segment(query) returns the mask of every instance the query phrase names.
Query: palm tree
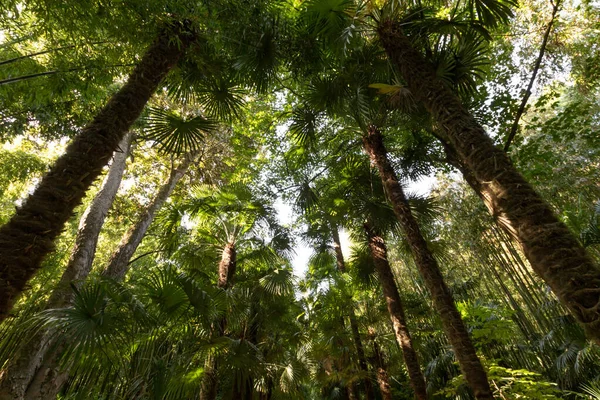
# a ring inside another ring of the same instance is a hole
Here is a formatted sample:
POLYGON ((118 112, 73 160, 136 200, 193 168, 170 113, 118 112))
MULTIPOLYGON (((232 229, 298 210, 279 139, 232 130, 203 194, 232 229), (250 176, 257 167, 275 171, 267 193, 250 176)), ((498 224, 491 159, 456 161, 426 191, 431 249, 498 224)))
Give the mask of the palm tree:
POLYGON ((163 30, 131 74, 127 82, 110 100, 90 124, 86 126, 68 147, 64 155, 59 158, 34 191, 7 224, 0 229, 0 321, 6 318, 12 306, 30 278, 40 267, 41 260, 53 249, 53 242, 71 216, 74 208, 80 203, 88 188, 101 172, 129 128, 139 116, 148 100, 166 75, 176 64, 195 37, 189 23, 175 22, 163 30))
MULTIPOLYGON (((184 155, 183 160, 178 166, 173 167, 166 182, 160 188, 150 203, 142 213, 136 222, 124 235, 119 245, 112 255, 108 264, 101 273, 105 276, 116 281, 122 281, 131 264, 130 261, 145 235, 152 222, 154 217, 172 193, 176 185, 186 173, 191 165, 197 159, 199 152, 194 151, 184 155)), ((29 399, 41 399, 56 396, 66 382, 69 376, 68 369, 60 370, 60 358, 66 346, 64 342, 55 346, 53 338, 41 337, 39 341, 45 345, 29 365, 29 369, 32 373, 29 378, 26 388, 25 397, 29 399)), ((74 295, 72 292, 66 292, 59 287, 59 291, 53 293, 51 300, 56 299, 54 303, 49 303, 59 309, 70 305, 70 301, 63 298, 72 299, 74 295)), ((78 279, 85 279, 90 270, 79 275, 78 279)), ((64 276, 72 276, 72 268, 67 269, 64 276)))
MULTIPOLYGON (((74 294, 70 287, 71 284, 84 280, 91 271, 99 235, 107 213, 113 202, 120 184, 129 152, 130 145, 134 135, 130 132, 123 139, 119 145, 119 150, 115 152, 111 166, 100 190, 82 216, 80 222, 74 248, 67 266, 57 287, 53 292, 44 309, 62 308, 71 304, 74 294)), ((21 354, 13 359, 3 374, 0 386, 0 398, 19 398, 24 396, 38 367, 52 341, 43 330, 27 341, 27 351, 21 350, 21 354)))
MULTIPOLYGON (((393 273, 390 266, 387 255, 387 248, 384 239, 374 229, 371 223, 365 222, 364 228, 368 241, 368 245, 372 260, 383 289, 384 296, 398 345, 401 347, 409 375, 411 384, 415 393, 415 397, 419 399, 428 399, 426 387, 427 388, 424 377, 421 371, 417 355, 407 326, 405 314, 393 273)), ((382 394, 390 392, 386 390, 386 386, 382 381, 384 377, 378 377, 378 381, 385 386, 382 394)), ((380 355, 376 358, 380 359, 380 355)))
MULTIPOLYGON (((172 213, 173 217, 180 219, 186 213, 194 222, 193 235, 206 247, 217 247, 222 249, 217 271, 217 287, 228 292, 231 290, 239 262, 251 262, 252 260, 271 261, 281 260, 282 255, 289 250, 289 244, 285 238, 285 233, 273 219, 270 205, 261 199, 257 199, 249 189, 242 185, 231 184, 217 190, 208 185, 197 187, 191 198, 185 199, 177 207, 182 211, 172 213), (273 235, 270 245, 261 241, 260 234, 265 229, 273 235), (246 252, 242 257, 238 255, 240 248, 246 252)), ((205 399, 215 399, 218 393, 219 383, 218 369, 220 365, 216 356, 212 356, 207 360, 200 398, 205 399)), ((227 330, 227 317, 225 314, 215 325, 213 334, 216 339, 224 336, 227 330)), ((168 240, 177 240, 175 237, 168 240)))
POLYGON ((440 315, 446 333, 455 351, 456 356, 467 381, 474 392, 476 398, 487 399, 493 398, 486 374, 469 337, 468 332, 455 305, 451 293, 446 285, 436 260, 431 252, 416 220, 413 215, 399 180, 388 159, 382 136, 378 128, 370 125, 367 135, 363 139, 364 146, 373 164, 377 167, 388 198, 392 205, 396 216, 403 230, 420 273, 424 280, 426 285, 432 296, 435 307, 440 315))
POLYGON ((483 128, 450 89, 438 79, 430 64, 415 47, 398 22, 388 18, 383 18, 379 21, 378 36, 390 59, 404 77, 413 96, 426 107, 443 131, 444 138, 456 153, 460 162, 472 177, 472 187, 480 196, 497 223, 518 242, 534 270, 539 274, 585 329, 588 337, 600 344, 600 269, 571 232, 555 215, 550 207, 514 167, 506 154, 495 146, 483 128))

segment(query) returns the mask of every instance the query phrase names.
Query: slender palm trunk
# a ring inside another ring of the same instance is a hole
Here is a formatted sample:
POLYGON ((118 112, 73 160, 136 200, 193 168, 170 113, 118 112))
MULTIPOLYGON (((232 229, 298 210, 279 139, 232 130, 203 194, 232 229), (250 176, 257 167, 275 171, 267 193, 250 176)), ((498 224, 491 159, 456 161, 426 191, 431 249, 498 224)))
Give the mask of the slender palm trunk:
MULTIPOLYGON (((218 287, 224 290, 228 289, 232 285, 237 263, 237 253, 234 241, 226 244, 223 250, 221 259, 219 263, 218 272, 218 287)), ((218 379, 217 372, 218 364, 215 356, 211 356, 205 364, 206 369, 202 384, 200 400, 212 400, 216 399, 218 390, 218 379)), ((227 320, 224 316, 219 322, 217 334, 221 336, 225 334, 227 320)))
POLYGON ((188 29, 180 27, 176 40, 165 31, 158 37, 129 77, 128 81, 109 101, 90 124, 74 139, 23 205, 16 212, 9 222, 0 228, 0 321, 6 318, 18 296, 24 289, 27 282, 39 268, 44 257, 53 250, 55 240, 92 183, 97 178, 130 127, 139 116, 148 100, 166 75, 175 65, 193 39, 188 29))
MULTIPOLYGON (((184 161, 177 167, 172 170, 167 181, 161 188, 136 223, 123 237, 119 246, 112 256, 109 264, 102 273, 106 276, 116 280, 122 280, 129 268, 129 261, 140 244, 156 213, 172 193, 177 183, 185 174, 198 153, 191 153, 186 155, 184 161)), ((39 400, 55 398, 68 379, 68 370, 64 370, 59 367, 60 356, 66 347, 66 343, 60 343, 46 353, 44 358, 33 376, 25 395, 25 400, 39 400)))
POLYGON ((456 152, 461 163, 476 181, 471 186, 476 190, 499 225, 518 242, 535 272, 543 278, 563 304, 567 306, 585 330, 589 338, 600 344, 600 269, 571 232, 554 214, 551 208, 513 166, 505 152, 496 147, 483 128, 463 106, 457 96, 436 78, 433 69, 411 43, 398 25, 388 21, 383 23, 379 29, 379 36, 391 60, 400 70, 415 98, 423 103, 445 132, 449 144, 456 152))
POLYGON ((383 291, 396 339, 403 353, 403 357, 408 371, 411 385, 413 388, 416 398, 420 400, 426 400, 427 398, 425 379, 421 371, 417 355, 413 345, 407 325, 402 303, 395 280, 387 256, 387 248, 382 237, 377 234, 369 223, 365 223, 364 227, 368 238, 369 249, 380 281, 382 285, 383 291))
MULTIPOLYGON (((365 399, 368 400, 375 399, 374 389, 368 376, 368 368, 363 345, 361 339, 358 323, 353 309, 351 309, 349 313, 349 317, 353 340, 356 348, 359 363, 359 367, 368 377, 364 379, 365 391, 365 399)), ((338 271, 342 273, 346 272, 346 265, 341 248, 341 244, 338 231, 336 227, 332 227, 332 236, 338 271)), ((348 300, 353 301, 350 297, 348 300)))
MULTIPOLYGON (((131 141, 134 134, 128 133, 119 144, 119 150, 115 152, 112 164, 100 190, 81 217, 74 248, 67 266, 58 284, 46 305, 44 309, 50 309, 66 307, 72 302, 72 292, 69 284, 85 279, 91 270, 98 238, 106 216, 113 202, 119 187, 125 167, 131 141)), ((53 341, 46 330, 42 330, 29 340, 6 368, 0 383, 0 400, 23 398, 28 387, 48 348, 52 345, 53 341)))
POLYGON ((493 399, 486 373, 477 355, 460 315, 454 303, 451 293, 446 285, 436 260, 430 251, 417 222, 413 215, 398 179, 388 159, 381 132, 375 127, 371 125, 367 135, 363 140, 364 146, 373 164, 377 167, 390 202, 406 236, 418 269, 432 297, 435 308, 440 315, 444 330, 452 346, 466 380, 473 391, 477 399, 493 399))

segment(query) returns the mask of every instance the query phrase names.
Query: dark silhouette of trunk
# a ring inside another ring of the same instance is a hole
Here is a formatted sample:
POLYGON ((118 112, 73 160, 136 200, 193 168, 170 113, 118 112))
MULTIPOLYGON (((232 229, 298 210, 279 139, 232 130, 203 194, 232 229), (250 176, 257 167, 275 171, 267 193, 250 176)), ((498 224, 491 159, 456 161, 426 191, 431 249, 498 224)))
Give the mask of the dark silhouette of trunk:
MULTIPOLYGON (((68 264, 58 284, 46 305, 44 309, 51 309, 67 307, 71 304, 73 292, 70 285, 86 278, 91 270, 99 235, 106 216, 113 202, 121 182, 133 134, 129 133, 123 139, 119 145, 119 150, 115 152, 112 164, 100 190, 93 199, 81 218, 73 250, 68 264)), ((42 330, 33 336, 13 359, 5 370, 0 383, 0 400, 23 398, 30 383, 45 354, 54 342, 46 330, 42 330)))
MULTIPOLYGON (((365 388, 365 399, 368 400, 375 399, 374 389, 369 378, 368 372, 368 368, 363 345, 361 339, 357 319, 352 308, 349 313, 349 317, 353 340, 356 348, 359 363, 359 367, 368 377, 363 381, 365 388)), ((338 271, 342 273, 346 273, 346 267, 345 262, 341 248, 341 244, 337 227, 333 226, 332 229, 332 236, 338 271)), ((350 297, 348 301, 353 302, 350 297)))
MULTIPOLYGON (((172 193, 178 181, 184 176, 197 154, 197 152, 186 154, 184 161, 177 167, 172 170, 167 181, 158 191, 155 197, 146 208, 135 224, 123 237, 117 249, 113 254, 108 265, 102 273, 105 276, 117 280, 122 280, 129 268, 129 262, 142 240, 156 213, 172 193)), ((66 343, 61 342, 48 351, 34 375, 25 394, 25 400, 39 400, 55 398, 68 379, 68 368, 62 370, 59 366, 60 357, 66 347, 66 343)))
POLYGON ((505 152, 496 147, 483 128, 463 106, 457 96, 436 77, 433 68, 413 46, 399 25, 388 21, 383 23, 378 30, 379 36, 390 59, 399 69, 416 99, 423 103, 444 131, 449 144, 455 151, 460 161, 477 182, 478 193, 499 225, 517 241, 535 272, 539 274, 584 328, 589 338, 600 344, 600 269, 571 232, 554 214, 551 208, 513 166, 505 152))
POLYGON ((131 74, 127 82, 108 102, 95 118, 70 144, 26 201, 16 212, 9 222, 0 228, 0 321, 6 318, 18 296, 24 289, 28 281, 39 268, 44 257, 54 249, 54 241, 61 232, 76 206, 80 204, 88 188, 99 175, 133 122, 138 118, 147 102, 165 76, 175 65, 193 39, 193 35, 181 24, 176 38, 165 30, 151 46, 131 74))
POLYGON ((417 399, 423 400, 427 400, 426 385, 425 380, 421 371, 417 355, 413 345, 407 325, 402 303, 395 280, 387 256, 387 249, 383 238, 375 232, 373 228, 369 223, 365 223, 364 226, 368 239, 369 250, 375 266, 376 271, 382 286, 395 337, 403 353, 403 357, 408 371, 411 385, 417 399))
POLYGON ((487 376, 480 361, 459 313, 454 303, 451 293, 446 285, 436 260, 429 249, 416 220, 412 214, 410 207, 394 170, 389 162, 381 133, 375 126, 371 126, 363 140, 364 146, 373 164, 377 166, 384 187, 395 214, 404 232, 419 271, 432 297, 434 306, 440 316, 444 330, 453 348, 456 357, 467 382, 473 391, 476 399, 493 399, 487 376))
POLYGON ((376 370, 377 380, 381 395, 383 400, 393 400, 393 395, 392 397, 389 375, 387 371, 387 368, 383 354, 382 354, 378 344, 375 340, 374 336, 375 332, 372 328, 369 328, 369 336, 372 343, 373 351, 373 355, 371 359, 371 363, 376 370))
MULTIPOLYGON (((218 272, 218 279, 217 286, 225 291, 232 285, 237 263, 237 253, 234 241, 226 244, 223 250, 221 259, 219 263, 218 272)), ((218 390, 218 379, 217 372, 218 364, 216 359, 213 355, 206 363, 206 369, 202 384, 200 400, 212 400, 216 399, 218 390)), ((227 324, 227 320, 225 316, 218 322, 217 336, 224 336, 227 324)))

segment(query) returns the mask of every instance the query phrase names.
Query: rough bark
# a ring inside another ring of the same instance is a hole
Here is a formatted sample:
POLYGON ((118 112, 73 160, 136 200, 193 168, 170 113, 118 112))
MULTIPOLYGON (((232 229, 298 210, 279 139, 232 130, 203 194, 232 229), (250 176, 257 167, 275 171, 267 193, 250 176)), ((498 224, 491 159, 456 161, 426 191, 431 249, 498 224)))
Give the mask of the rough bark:
POLYGON ((427 399, 426 385, 424 377, 421 371, 417 355, 413 346, 406 320, 402 303, 395 280, 387 256, 387 248, 383 238, 375 232, 369 223, 365 223, 364 227, 368 238, 368 242, 369 250, 382 286, 387 307, 396 339, 403 353, 403 357, 407 368, 411 385, 417 399, 423 400, 427 399))
MULTIPOLYGON (((113 202, 119 187, 125 167, 128 153, 133 134, 129 133, 124 137, 115 153, 110 168, 101 188, 81 217, 74 248, 67 266, 59 283, 52 293, 50 298, 45 306, 45 309, 63 308, 71 304, 73 291, 70 287, 71 283, 85 279, 91 270, 99 235, 106 216, 113 202)), ((46 330, 42 330, 29 340, 24 348, 13 359, 5 370, 0 383, 0 400, 15 399, 20 399, 24 397, 34 375, 53 341, 46 330)))
POLYGON ((9 222, 0 228, 0 321, 6 318, 18 296, 25 288, 28 281, 39 268, 44 257, 54 249, 54 241, 72 215, 75 207, 80 204, 88 188, 99 175, 133 122, 138 118, 147 102, 165 76, 175 66, 194 36, 181 24, 177 41, 165 30, 151 46, 131 74, 126 84, 113 96, 95 118, 70 144, 26 201, 16 212, 9 222))
POLYGON ((391 22, 384 22, 377 31, 390 59, 399 69, 416 99, 422 102, 445 132, 449 143, 456 152, 461 162, 472 174, 480 187, 479 194, 498 224, 518 242, 535 272, 543 278, 564 305, 568 307, 578 321, 584 328, 589 338, 600 344, 600 269, 571 232, 554 214, 551 208, 535 191, 511 163, 505 152, 496 147, 483 128, 463 106, 457 96, 436 77, 433 68, 412 45, 399 26, 391 22))
POLYGON ((117 249, 112 255, 108 264, 102 273, 105 276, 117 280, 122 280, 129 269, 129 262, 145 235, 152 222, 155 215, 172 193, 176 185, 179 181, 186 173, 188 169, 197 156, 198 152, 187 153, 181 164, 172 170, 166 183, 162 185, 157 194, 143 212, 138 220, 123 237, 117 249))
POLYGON ((236 250, 234 241, 229 243, 227 243, 223 250, 221 260, 219 264, 218 277, 218 287, 223 289, 227 289, 232 283, 232 279, 235 273, 236 265, 236 250))
MULTIPOLYGON (((368 368, 363 345, 361 339, 357 319, 352 308, 349 313, 349 317, 353 340, 356 348, 359 363, 359 367, 367 376, 363 382, 365 386, 365 399, 370 400, 375 398, 374 388, 373 387, 371 381, 368 376, 368 368)), ((332 237, 338 271, 342 273, 346 272, 346 267, 345 262, 341 248, 341 244, 338 231, 336 227, 332 227, 332 237)), ((348 300, 353 301, 350 297, 348 300)))
MULTIPOLYGON (((217 286, 224 290, 228 289, 232 284, 237 264, 237 254, 235 244, 233 241, 226 244, 223 250, 221 259, 219 263, 218 272, 218 279, 217 286)), ((213 357, 207 362, 205 375, 203 379, 200 397, 203 400, 213 400, 217 398, 218 380, 217 372, 218 364, 216 358, 213 357)), ((227 320, 224 316, 219 322, 217 335, 221 336, 225 334, 227 320)))
POLYGON ((364 146, 373 164, 377 166, 384 187, 395 214, 404 232, 419 271, 432 297, 434 307, 440 315, 444 330, 453 348, 456 357, 467 382, 473 391, 476 399, 493 399, 487 376, 480 361, 459 313, 454 303, 451 293, 446 285, 436 260, 433 256, 421 232, 418 224, 412 213, 397 176, 388 159, 381 133, 375 126, 371 126, 363 141, 364 146))
MULTIPOLYGON (((129 261, 140 244, 156 213, 162 206, 171 194, 179 180, 184 176, 191 164, 197 156, 197 152, 187 154, 181 164, 172 170, 167 181, 159 190, 155 197, 144 211, 136 223, 123 237, 117 249, 113 254, 108 265, 102 273, 105 276, 117 280, 123 280, 129 268, 129 261)), ((65 347, 64 343, 58 345, 52 352, 47 352, 41 366, 37 369, 27 390, 25 398, 29 400, 41 400, 55 397, 68 379, 68 371, 61 370, 58 362, 61 354, 65 347)))

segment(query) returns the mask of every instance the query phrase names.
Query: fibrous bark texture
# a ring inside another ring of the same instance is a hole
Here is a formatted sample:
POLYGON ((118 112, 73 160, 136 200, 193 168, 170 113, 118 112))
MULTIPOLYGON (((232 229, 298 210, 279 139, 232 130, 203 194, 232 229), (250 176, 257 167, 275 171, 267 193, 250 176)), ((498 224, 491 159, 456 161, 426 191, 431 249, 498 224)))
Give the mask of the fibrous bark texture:
MULTIPOLYGON (((102 273, 105 276, 115 280, 123 280, 129 268, 129 261, 139 246, 156 213, 172 193, 176 185, 185 174, 198 153, 194 152, 187 154, 181 164, 172 170, 167 181, 158 191, 155 197, 141 215, 136 223, 123 237, 117 249, 113 254, 108 265, 102 273)), ((28 400, 41 400, 51 398, 55 398, 68 379, 68 373, 61 370, 58 362, 65 346, 62 342, 51 352, 47 353, 41 365, 36 371, 28 388, 26 398, 28 400)))
POLYGON ((219 264, 218 275, 218 287, 223 289, 227 289, 231 285, 233 276, 234 276, 236 267, 236 250, 234 241, 226 244, 223 250, 221 260, 219 264))
POLYGON ((419 271, 432 297, 434 307, 440 315, 444 330, 453 348, 456 357, 467 382, 473 391, 477 399, 493 399, 486 373, 477 355, 460 315, 454 303, 451 293, 446 285, 436 260, 429 249, 418 224, 412 213, 397 176, 388 159, 381 133, 375 126, 371 126, 363 141, 364 146, 373 164, 377 166, 384 187, 395 214, 404 232, 419 271))
MULTIPOLYGON (((81 217, 74 248, 67 266, 58 285, 54 290, 44 309, 62 308, 71 304, 73 292, 69 284, 85 279, 91 270, 99 235, 106 216, 113 202, 119 187, 125 167, 128 153, 133 134, 129 133, 123 139, 114 155, 112 164, 101 188, 81 217)), ((34 335, 13 359, 5 370, 0 383, 0 400, 24 398, 26 392, 36 371, 39 367, 53 341, 46 330, 42 330, 34 335)))
MULTIPOLYGON (((233 241, 226 244, 223 250, 218 269, 218 281, 217 286, 222 289, 226 290, 232 285, 235 272, 237 265, 237 254, 235 244, 233 241)), ((217 373, 218 364, 215 356, 211 357, 206 364, 206 374, 203 380, 200 396, 201 400, 212 400, 216 399, 218 391, 218 385, 219 381, 217 373)), ((225 334, 227 320, 225 316, 219 321, 217 335, 221 336, 225 334)))
POLYGON ((406 321, 402 303, 395 280, 387 256, 387 248, 383 238, 375 232, 369 223, 365 223, 365 231, 367 235, 369 250, 375 266, 376 271, 382 286, 385 300, 392 324, 396 339, 403 353, 403 357, 408 371, 411 385, 413 388, 416 398, 420 400, 426 400, 427 398, 425 379, 421 371, 417 355, 415 351, 406 321))
POLYGON ((589 338, 600 344, 600 269, 571 232, 554 214, 551 208, 535 191, 511 163, 505 152, 496 147, 483 128, 463 106, 457 96, 436 77, 433 68, 412 45, 399 26, 391 22, 384 22, 379 29, 379 36, 391 60, 400 70, 415 98, 423 103, 446 133, 449 145, 455 150, 460 161, 473 176, 480 188, 480 196, 499 225, 509 233, 520 245, 535 272, 543 278, 564 305, 568 307, 575 317, 584 328, 589 338))
POLYGON ((165 32, 158 37, 131 74, 126 84, 113 96, 90 124, 74 139, 34 191, 7 224, 0 228, 0 321, 5 319, 19 294, 23 291, 28 281, 39 268, 44 257, 54 249, 54 241, 94 180, 98 177, 125 134, 141 113, 145 105, 161 81, 175 65, 193 38, 187 29, 180 29, 177 40, 173 41, 172 35, 165 32))

